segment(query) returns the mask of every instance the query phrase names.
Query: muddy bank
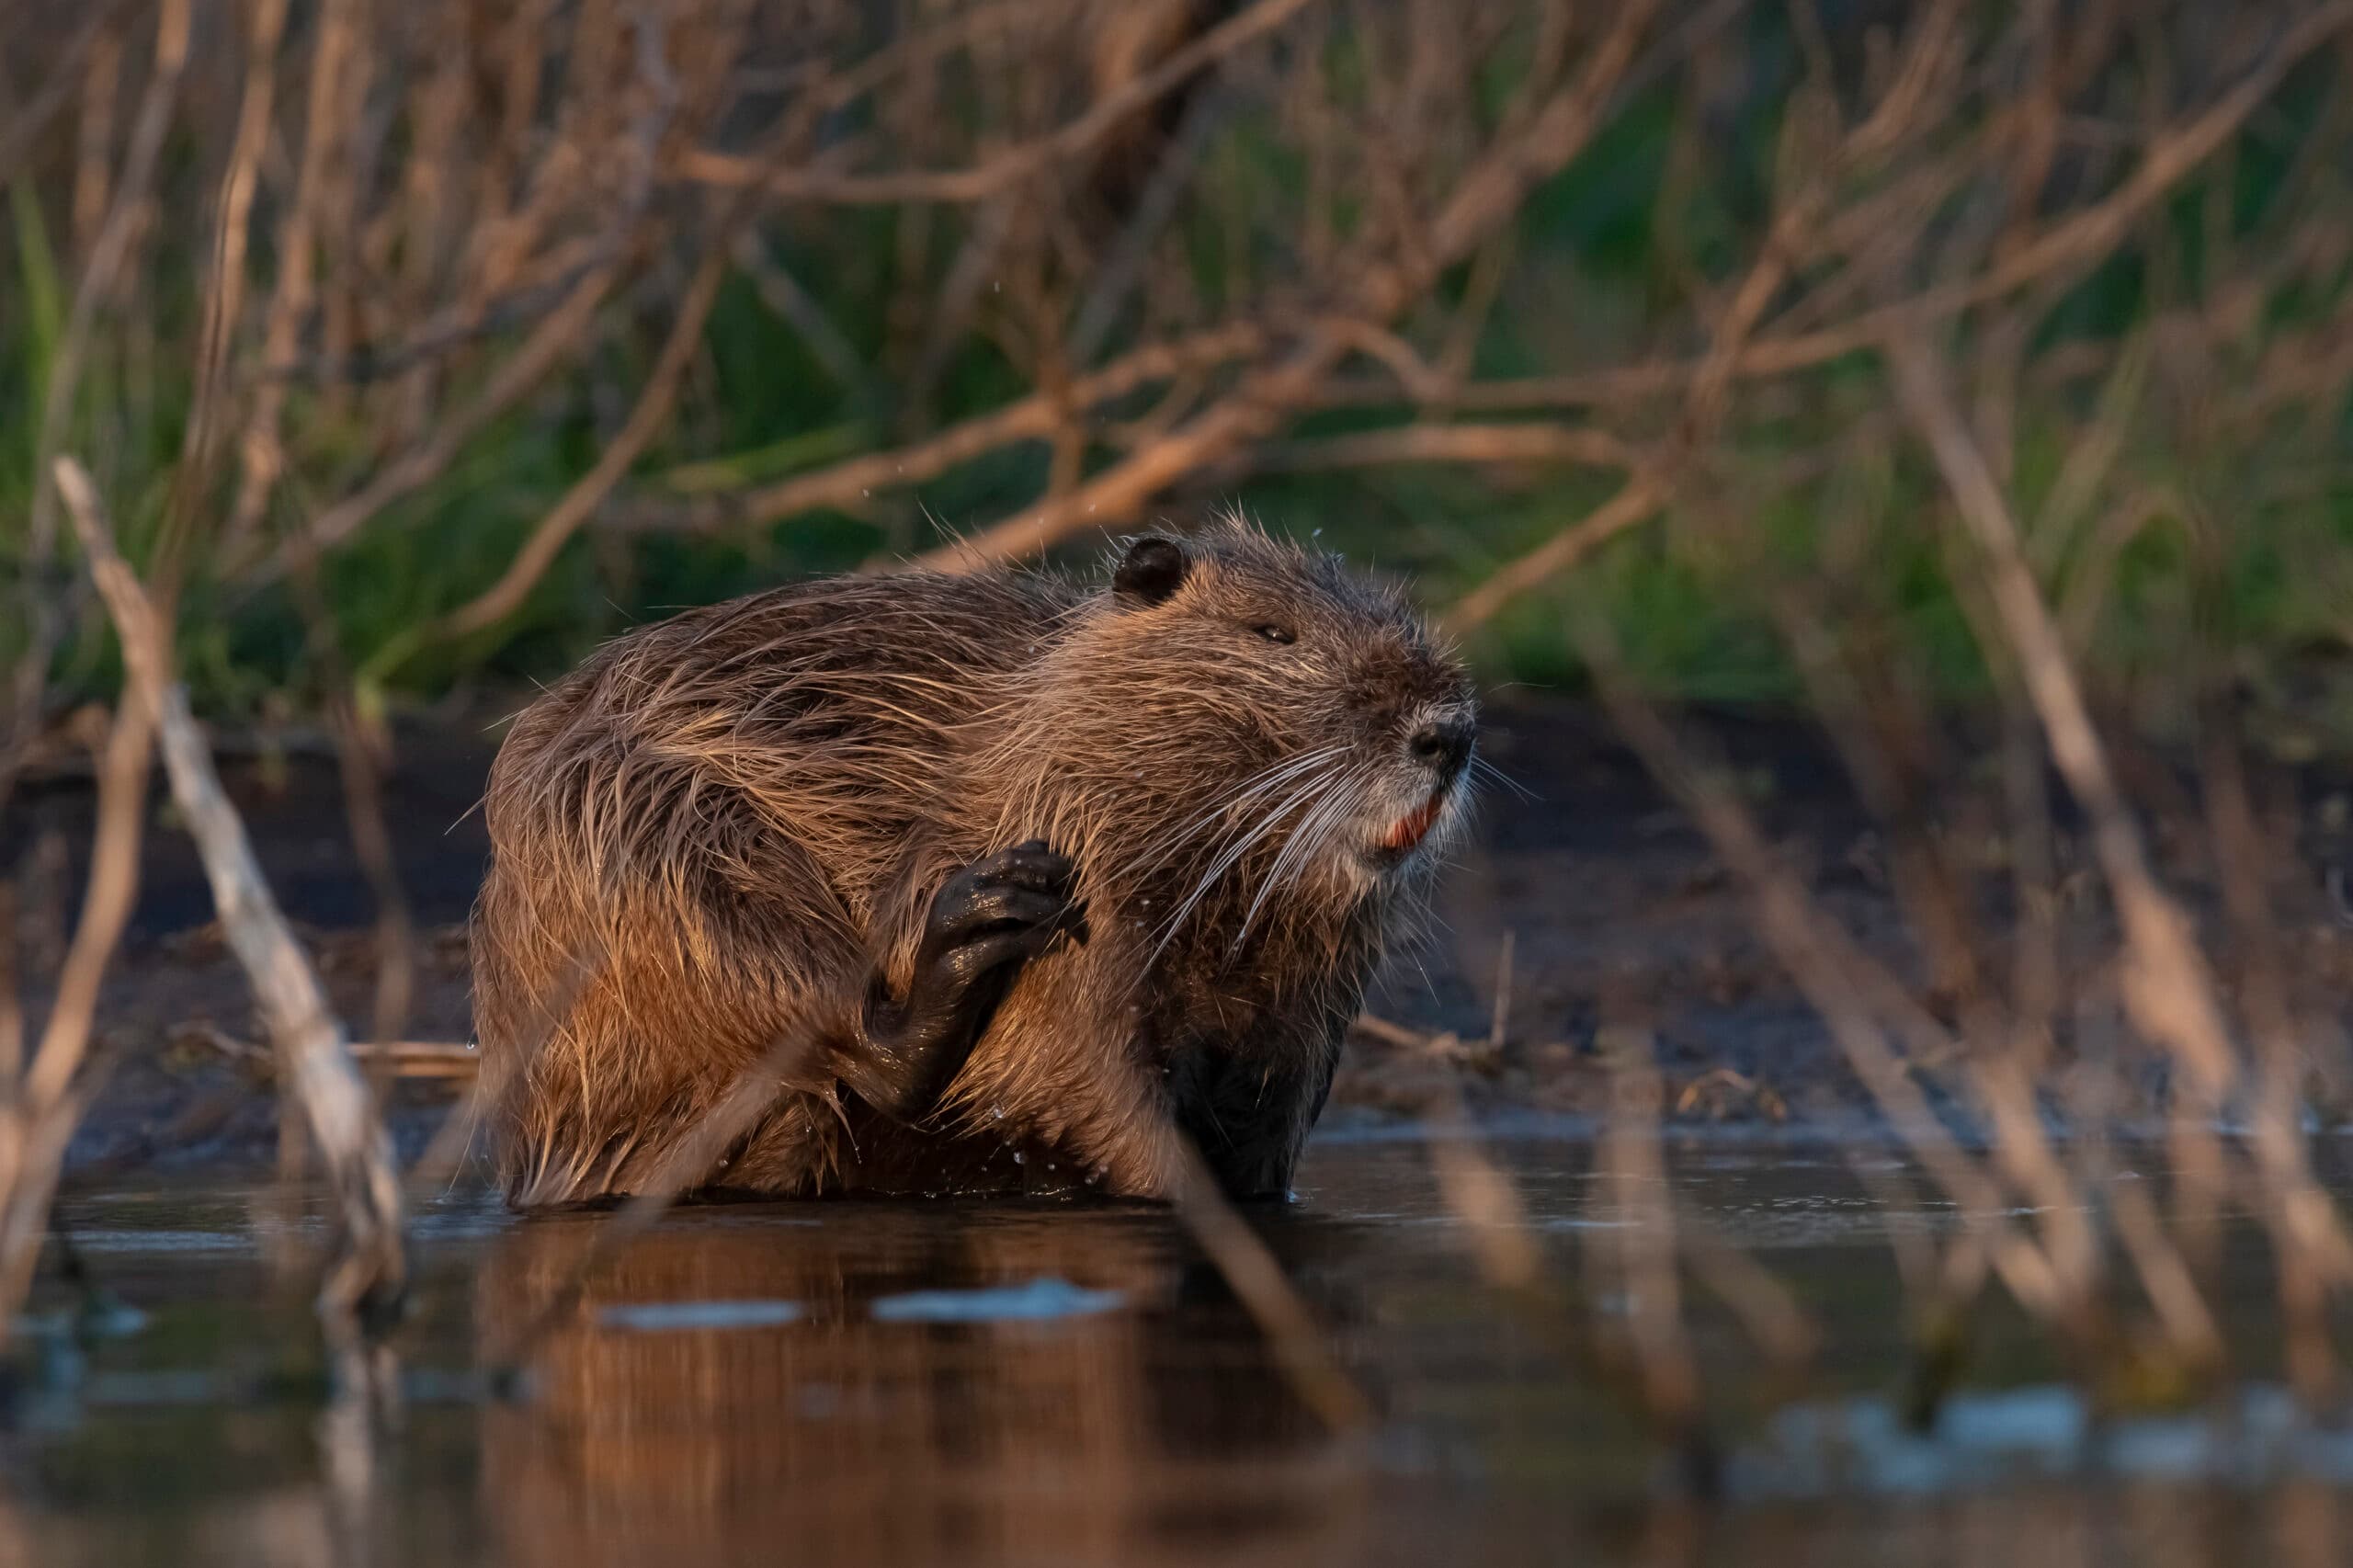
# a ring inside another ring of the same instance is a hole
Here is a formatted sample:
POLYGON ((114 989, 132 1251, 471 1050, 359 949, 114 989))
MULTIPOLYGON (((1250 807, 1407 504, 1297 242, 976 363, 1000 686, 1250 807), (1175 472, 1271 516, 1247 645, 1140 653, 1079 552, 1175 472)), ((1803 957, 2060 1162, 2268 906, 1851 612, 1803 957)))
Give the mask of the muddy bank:
MULTIPOLYGON (((1474 1110, 1593 1113, 1609 1086, 1595 1038, 1604 1017, 1648 1031, 1664 1074, 1670 1116, 1685 1121, 1850 1125, 1866 1102, 1817 1019, 1756 935, 1747 902, 1704 842, 1592 711, 1580 704, 1509 694, 1492 703, 1482 746, 1523 790, 1486 789, 1471 844, 1446 882, 1437 930, 1390 967, 1336 1083, 1326 1124, 1344 1127, 1427 1113, 1461 1083, 1474 1110), (1497 984, 1507 975, 1504 1030, 1495 1040, 1497 984)), ((108 983, 100 1039, 113 1067, 74 1153, 85 1177, 146 1161, 237 1163, 271 1157, 278 1134, 266 1069, 234 1049, 263 1038, 233 961, 218 937, 200 867, 159 791, 131 936, 108 983)), ((476 803, 496 737, 488 725, 404 725, 384 798, 403 891, 418 937, 405 1039, 460 1042, 471 1036, 462 926, 489 851, 476 803)), ((282 903, 311 942, 332 994, 357 1033, 367 1033, 376 995, 375 898, 352 846, 334 760, 324 746, 226 746, 222 771, 282 903)), ((1907 975, 1924 971, 1890 882, 1886 846, 1812 726, 1791 719, 1714 715, 1699 722, 1768 832, 1849 932, 1907 975)), ((2353 937, 2330 891, 2330 868, 2342 863, 2347 802, 2323 770, 2277 768, 2256 783, 2277 848, 2282 949, 2306 1009, 2326 1023, 2353 987, 2353 937)), ((27 786, 0 830, 0 864, 28 870, 21 934, 28 974, 51 972, 84 870, 93 804, 87 779, 55 772, 27 786)), ((1949 789, 1930 818, 1982 884, 1966 890, 1986 949, 2008 940, 2000 823, 1987 805, 1992 783, 1963 742, 1949 789)), ((2165 827, 2196 809, 2186 770, 2131 758, 2138 793, 2159 803, 2156 839, 2173 881, 2199 906, 2215 903, 2199 835, 2165 827)), ((394 1132, 411 1147, 425 1139, 459 1080, 403 1077, 392 1094, 394 1132)), ((2096 907, 2095 880, 2063 833, 2062 895, 2096 907)), ((2345 1077, 2319 1051, 2312 1088, 2325 1106, 2343 1099, 2345 1077)))

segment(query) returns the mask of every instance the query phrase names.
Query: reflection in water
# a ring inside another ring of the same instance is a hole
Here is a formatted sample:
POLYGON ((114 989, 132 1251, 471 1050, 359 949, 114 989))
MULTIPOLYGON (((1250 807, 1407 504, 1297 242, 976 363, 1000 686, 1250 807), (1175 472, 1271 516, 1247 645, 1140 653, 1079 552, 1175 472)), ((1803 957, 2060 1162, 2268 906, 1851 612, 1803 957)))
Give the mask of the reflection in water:
MULTIPOLYGON (((2269 1395, 2243 1390, 2233 1426, 2193 1415, 2122 1425, 2101 1445, 2037 1338, 1995 1318, 1983 1324, 1976 1379, 1932 1437, 1900 1430, 1884 1403, 1905 1369, 1889 1234, 1952 1224, 1950 1212, 1873 1210, 1839 1156, 1764 1147, 1688 1151, 1671 1176, 1690 1210, 1759 1253, 1819 1313, 1829 1351, 1819 1387, 1775 1417, 1756 1407, 1744 1340, 1696 1315, 1699 1356, 1727 1411, 1732 1501, 1704 1506, 1659 1489, 1654 1455, 1616 1408, 1474 1280, 1415 1144, 1328 1141, 1311 1156, 1302 1207, 1253 1216, 1381 1414, 1374 1434, 1336 1440, 1289 1391, 1255 1325, 1161 1210, 1139 1208, 832 1202, 684 1211, 599 1268, 533 1356, 531 1384, 514 1399, 485 1399, 477 1363, 563 1293, 609 1215, 512 1220, 493 1203, 462 1198, 419 1217, 417 1312, 403 1334, 397 1423, 379 1429, 329 1401, 307 1299, 272 1293, 238 1194, 160 1191, 86 1206, 76 1233, 112 1292, 140 1309, 49 1388, 20 1391, 0 1452, 0 1564, 558 1565, 785 1561, 990 1563, 1636 1563, 1647 1568, 1778 1568, 1836 1563, 2062 1568, 2335 1564, 2353 1527, 2353 1441, 2302 1433, 2269 1395)), ((1621 1223, 1578 1143, 1505 1144, 1539 1228, 1563 1246, 1621 1223)), ((2226 1332, 2245 1350, 2278 1319, 2261 1247, 2227 1248, 2226 1332)))
MULTIPOLYGON (((1147 1561, 1223 1534, 1245 1535, 1271 1559, 1346 1561, 1361 1555, 1362 1471, 1290 1393, 1248 1318, 1176 1247, 1162 1215, 1122 1210, 972 1209, 945 1224, 938 1209, 847 1202, 787 1210, 707 1210, 679 1216, 595 1271, 582 1301, 540 1346, 527 1399, 484 1414, 480 1492, 499 1554, 515 1562, 559 1565, 732 1561, 748 1542, 789 1543, 795 1553, 883 1562, 1051 1555, 1074 1562, 1147 1561), (680 1309, 719 1325, 647 1331, 680 1309)), ((519 1224, 493 1246, 475 1283, 480 1344, 503 1344, 573 1279, 603 1221, 559 1215, 519 1224)))

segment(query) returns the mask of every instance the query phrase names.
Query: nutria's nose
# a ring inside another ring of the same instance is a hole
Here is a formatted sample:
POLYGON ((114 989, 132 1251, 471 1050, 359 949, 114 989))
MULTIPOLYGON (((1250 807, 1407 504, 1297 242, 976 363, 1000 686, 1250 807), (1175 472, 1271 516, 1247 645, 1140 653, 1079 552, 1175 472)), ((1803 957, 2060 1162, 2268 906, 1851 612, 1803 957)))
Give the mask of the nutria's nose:
POLYGON ((1474 737, 1474 723, 1468 716, 1455 715, 1427 722, 1415 733, 1407 744, 1415 757, 1437 770, 1442 783, 1451 782, 1468 762, 1474 737))

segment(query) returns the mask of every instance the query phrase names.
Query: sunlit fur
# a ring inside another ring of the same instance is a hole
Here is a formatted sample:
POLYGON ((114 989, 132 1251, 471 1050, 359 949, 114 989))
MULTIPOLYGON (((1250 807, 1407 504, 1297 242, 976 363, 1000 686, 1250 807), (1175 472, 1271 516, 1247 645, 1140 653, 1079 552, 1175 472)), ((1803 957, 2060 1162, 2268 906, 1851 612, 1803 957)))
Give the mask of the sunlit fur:
POLYGON ((1407 746, 1417 726, 1472 710, 1466 677, 1401 598, 1317 556, 1228 520, 1185 538, 1185 580, 1158 605, 1051 574, 892 575, 817 581, 696 611, 613 642, 517 719, 494 769, 487 805, 496 858, 474 918, 475 1009, 489 1087, 501 1097, 500 1161, 511 1200, 530 1205, 631 1191, 743 1071, 783 1040, 808 1043, 767 1117, 710 1178, 713 1187, 787 1193, 854 1186, 915 1191, 1066 1184, 1146 1196, 1167 1191, 1180 1131, 1234 1191, 1281 1191, 1326 1091, 1343 1035, 1386 938, 1413 915, 1462 817, 1468 776, 1456 782, 1428 836, 1403 858, 1381 854, 1382 836, 1430 798, 1436 776, 1407 746), (887 1121, 834 1086, 871 965, 904 987, 931 895, 953 869, 1033 837, 1074 858, 1092 939, 1058 946, 1023 970, 943 1103, 919 1126, 887 1121))

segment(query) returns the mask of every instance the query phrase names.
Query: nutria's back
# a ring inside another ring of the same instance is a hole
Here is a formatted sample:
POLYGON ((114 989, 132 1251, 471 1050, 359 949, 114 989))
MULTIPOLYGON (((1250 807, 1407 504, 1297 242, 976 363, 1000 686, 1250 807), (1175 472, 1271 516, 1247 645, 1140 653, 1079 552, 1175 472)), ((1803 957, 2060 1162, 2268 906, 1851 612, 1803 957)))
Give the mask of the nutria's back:
POLYGON ((915 574, 819 580, 722 603, 644 628, 610 643, 517 720, 494 764, 485 809, 500 867, 558 883, 662 881, 699 871, 762 899, 819 891, 781 881, 763 853, 819 862, 822 886, 862 921, 894 854, 921 823, 936 818, 958 748, 948 741, 994 705, 1077 599, 1067 585, 1044 575, 949 576, 915 574), (745 840, 690 838, 713 791, 725 794, 727 824, 745 840))
POLYGON ((685 1131, 780 1040, 802 1042, 763 1121, 704 1181, 770 1192, 855 1185, 920 1190, 1091 1182, 1123 1192, 1165 1191, 1184 1133, 1238 1189, 1280 1188, 1322 1097, 1340 1037, 1394 915, 1415 901, 1457 808, 1472 714, 1466 683, 1402 603, 1315 558, 1231 524, 1188 540, 1139 540, 1107 586, 1025 573, 827 579, 687 614, 614 642, 518 718, 494 769, 487 810, 495 858, 475 920, 476 1019, 501 1118, 501 1168, 518 1204, 573 1199, 640 1187, 685 1131))

